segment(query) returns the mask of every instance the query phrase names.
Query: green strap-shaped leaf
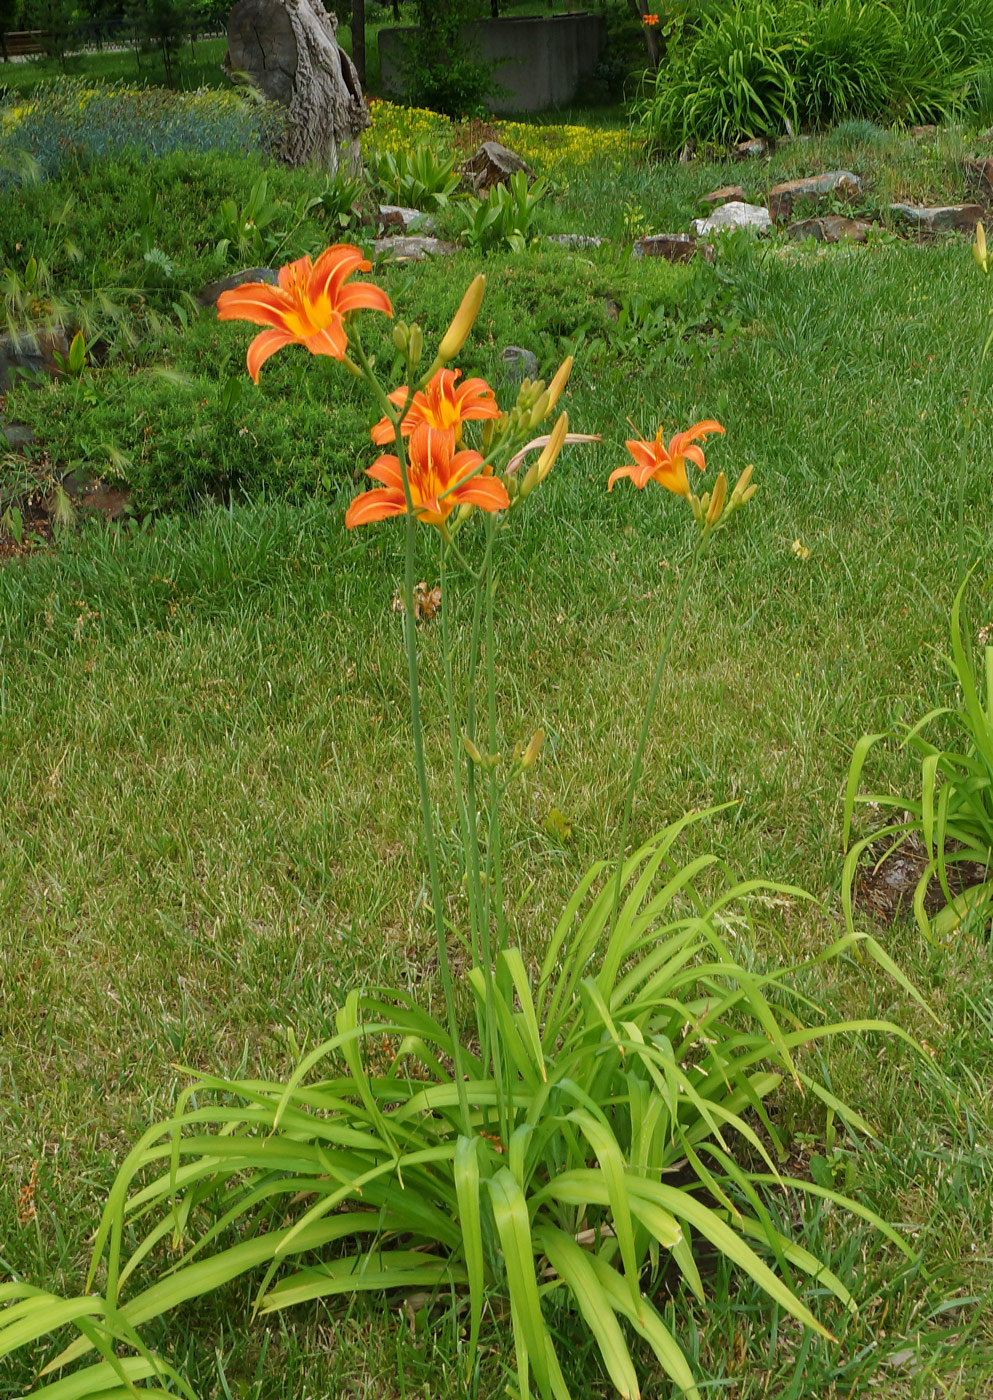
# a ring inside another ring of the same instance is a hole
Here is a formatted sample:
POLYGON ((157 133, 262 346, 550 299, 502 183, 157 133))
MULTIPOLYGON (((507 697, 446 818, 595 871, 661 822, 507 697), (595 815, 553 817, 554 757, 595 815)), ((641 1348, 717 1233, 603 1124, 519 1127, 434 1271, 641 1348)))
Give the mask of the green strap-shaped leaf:
POLYGON ((586 1252, 564 1231, 550 1226, 534 1230, 535 1244, 544 1251, 554 1269, 573 1294, 582 1316, 594 1337, 611 1380, 624 1400, 640 1400, 640 1389, 631 1356, 612 1307, 586 1252))
POLYGON ((461 1136, 457 1142, 454 1163, 454 1173, 466 1271, 470 1292, 470 1328, 466 1369, 470 1374, 475 1361, 484 1299, 484 1264, 481 1213, 479 1159, 479 1139, 461 1136))
POLYGON ((543 1396, 552 1394, 551 1377, 547 1354, 547 1331, 541 1310, 535 1272, 534 1247, 531 1235, 527 1201, 515 1178, 506 1168, 501 1168, 493 1178, 487 1180, 497 1230, 500 1240, 514 1317, 515 1343, 523 1388, 529 1362, 533 1370, 543 1396))
POLYGON ((651 1346, 664 1370, 680 1389, 684 1400, 701 1400, 691 1369, 681 1349, 667 1329, 650 1301, 644 1300, 640 1311, 632 1307, 628 1291, 619 1275, 604 1261, 596 1255, 591 1255, 590 1262, 600 1284, 613 1306, 651 1346))

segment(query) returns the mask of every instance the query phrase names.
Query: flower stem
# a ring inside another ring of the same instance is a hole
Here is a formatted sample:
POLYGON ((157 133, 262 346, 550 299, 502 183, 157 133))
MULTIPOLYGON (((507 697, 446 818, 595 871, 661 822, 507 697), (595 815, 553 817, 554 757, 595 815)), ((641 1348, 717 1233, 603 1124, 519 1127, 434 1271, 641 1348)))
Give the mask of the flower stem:
POLYGON ((414 514, 405 448, 399 426, 402 420, 378 380, 356 333, 351 339, 352 347, 363 374, 393 424, 406 506, 405 522, 404 633, 408 665, 412 743, 429 871, 429 879, 438 958, 452 1049, 453 1071, 458 1093, 463 1132, 468 1134, 472 1128, 464 1076, 453 983, 447 945, 443 898, 434 829, 434 816, 428 786, 420 708, 419 669, 414 601, 417 520, 414 514))
POLYGON ((613 934, 618 917, 623 883, 623 870, 635 794, 640 781, 645 750, 664 674, 675 635, 681 622, 686 601, 695 578, 699 564, 709 543, 709 536, 698 537, 687 563, 661 647, 626 790, 616 870, 612 912, 608 927, 608 941, 613 934))

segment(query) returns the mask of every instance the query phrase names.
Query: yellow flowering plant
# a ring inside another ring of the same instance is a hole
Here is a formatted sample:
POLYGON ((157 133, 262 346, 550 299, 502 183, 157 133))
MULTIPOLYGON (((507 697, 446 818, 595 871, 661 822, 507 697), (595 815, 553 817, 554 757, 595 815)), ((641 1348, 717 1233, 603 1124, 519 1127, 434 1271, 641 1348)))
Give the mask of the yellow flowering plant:
MULTIPOLYGON (((101 1279, 102 1297, 74 1300, 0 1294, 0 1355, 67 1323, 81 1332, 44 1370, 46 1400, 119 1397, 140 1377, 165 1390, 178 1379, 136 1337, 142 1325, 249 1272, 258 1276, 254 1315, 364 1291, 463 1299, 465 1375, 476 1367, 488 1298, 499 1298, 513 1338, 518 1395, 568 1400, 570 1391, 552 1315, 567 1309, 590 1334, 609 1382, 622 1397, 641 1393, 631 1340, 641 1338, 682 1396, 701 1400, 691 1364, 654 1299, 663 1270, 705 1304, 699 1246, 716 1251, 756 1283, 773 1305, 821 1338, 831 1335, 806 1284, 848 1311, 856 1307, 847 1283, 791 1236, 791 1197, 822 1198, 873 1222, 898 1250, 913 1251, 865 1205, 788 1173, 786 1143, 766 1103, 787 1080, 868 1133, 872 1129, 807 1068, 804 1049, 842 1033, 884 1031, 913 1042, 891 1022, 826 1023, 794 989, 795 968, 759 970, 730 944, 730 911, 760 893, 803 898, 801 890, 749 880, 728 885, 715 855, 680 860, 680 844, 712 815, 695 811, 627 849, 633 799, 664 669, 686 599, 713 540, 756 493, 748 466, 730 492, 723 472, 698 496, 685 469, 706 470, 700 438, 724 430, 711 419, 669 440, 629 441, 635 465, 614 472, 665 501, 684 501, 692 538, 645 712, 627 793, 619 852, 585 872, 533 964, 513 935, 505 907, 501 796, 539 761, 544 734, 507 736, 499 720, 495 678, 498 551, 570 442, 582 441, 559 408, 572 364, 567 360, 549 383, 524 381, 513 405, 500 409, 484 380, 459 384, 454 362, 472 329, 483 295, 483 278, 474 280, 433 358, 417 325, 394 324, 405 384, 382 385, 360 337, 362 315, 394 313, 384 291, 354 277, 370 268, 347 244, 284 269, 277 287, 249 284, 221 298, 220 316, 263 326, 247 353, 253 379, 269 355, 290 343, 335 360, 365 383, 383 419, 373 430, 372 486, 348 507, 350 529, 402 518, 406 541, 403 590, 412 747, 444 1010, 440 1016, 408 990, 355 987, 334 1015, 334 1035, 302 1057, 286 1083, 194 1074, 170 1118, 148 1128, 122 1163, 95 1236, 88 1286, 101 1279), (454 804, 459 828, 467 927, 453 932, 428 783, 416 603, 415 544, 424 524, 438 547, 444 687, 454 804), (450 612, 457 574, 469 580, 472 608, 468 654, 457 658, 450 612), (449 944, 454 935, 469 949, 459 997, 449 944), (169 1248, 169 1268, 155 1274, 159 1247, 169 1248)), ((803 966, 818 967, 860 946, 909 991, 906 981, 875 941, 851 932, 803 966)))

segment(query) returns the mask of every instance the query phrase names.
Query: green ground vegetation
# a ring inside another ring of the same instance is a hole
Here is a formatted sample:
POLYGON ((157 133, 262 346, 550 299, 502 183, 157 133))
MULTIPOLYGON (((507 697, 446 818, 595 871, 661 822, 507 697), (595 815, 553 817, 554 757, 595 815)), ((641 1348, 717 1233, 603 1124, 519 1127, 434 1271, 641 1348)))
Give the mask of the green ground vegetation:
MULTIPOLYGON (((45 260, 47 295, 93 314, 95 346, 83 375, 39 391, 17 386, 4 411, 36 426, 35 457, 3 457, 7 493, 28 473, 41 491, 68 468, 124 473, 135 489, 135 515, 114 527, 87 521, 0 569, 0 1016, 1 1268, 58 1291, 79 1290, 99 1209, 116 1165, 146 1119, 164 1114, 189 1068, 276 1076, 328 1032, 341 995, 360 982, 394 983, 441 1004, 418 843, 397 593, 403 544, 388 524, 348 536, 341 517, 368 460, 367 417, 341 373, 290 348, 268 362, 257 390, 241 374, 250 327, 219 323, 190 299, 216 269, 222 198, 248 199, 258 161, 164 157, 151 203, 125 159, 30 189, 0 211, 0 248, 21 277, 31 254, 45 260)), ((487 299, 461 363, 507 393, 502 348, 532 349, 545 373, 572 349, 569 420, 605 442, 564 454, 507 553, 500 581, 500 706, 509 743, 545 726, 546 752, 506 814, 511 905, 525 953, 534 957, 583 869, 612 849, 649 678, 685 554, 685 518, 674 496, 605 485, 627 438, 716 416, 728 434, 707 444, 711 470, 754 464, 761 495, 717 544, 665 683, 634 819, 642 837, 693 807, 732 801, 707 836, 735 873, 803 884, 823 903, 762 902, 732 937, 761 965, 800 959, 840 929, 842 791, 854 741, 956 698, 943 655, 956 583, 956 483, 963 433, 970 431, 965 484, 968 553, 982 560, 965 602, 977 633, 992 622, 989 565, 993 364, 973 375, 993 300, 961 238, 918 247, 884 230, 862 248, 728 240, 712 268, 630 261, 633 234, 687 224, 701 195, 733 178, 757 196, 775 180, 843 164, 865 178, 867 205, 959 192, 966 136, 942 133, 929 145, 864 126, 742 165, 648 166, 632 150, 568 159, 589 137, 535 127, 530 140, 554 181, 534 231, 611 234, 612 246, 572 252, 547 246, 381 270, 377 276, 403 317, 442 331, 471 275, 486 267, 487 299)), ((838 1017, 894 1018, 927 1043, 920 1061, 889 1040, 852 1038, 825 1051, 817 1072, 875 1125, 865 1138, 792 1089, 777 1099, 777 1121, 795 1145, 791 1170, 844 1189, 899 1226, 920 1253, 913 1267, 862 1223, 829 1208, 793 1205, 796 1236, 850 1284, 863 1306, 849 1318, 814 1286, 804 1295, 837 1338, 820 1342, 776 1315, 739 1277, 711 1270, 705 1311, 677 1291, 659 1299, 706 1381, 736 1397, 977 1397, 993 1389, 993 1164, 989 1149, 993 1032, 990 943, 971 937, 931 947, 908 918, 877 932, 938 1013, 937 1027, 893 986, 850 961, 805 991, 838 1017)), ((458 1371, 458 1314, 354 1304, 247 1327, 247 1285, 172 1318, 149 1338, 208 1396, 503 1395, 512 1359, 500 1317, 488 1316, 483 1358, 468 1381, 458 1371)), ((443 862, 455 872, 458 841, 443 782, 439 634, 424 622, 425 709, 443 862)), ((582 1332, 560 1318, 578 1395, 607 1391, 582 1332)), ((322 205, 270 252, 273 261, 335 236, 322 205)), ((283 229, 309 177, 268 172, 283 229)), ((913 758, 890 748, 875 758, 875 785, 908 783, 913 758)), ((19 1356, 0 1381, 11 1396, 29 1384, 37 1357, 19 1356)), ((370 345, 386 360, 391 344, 370 319, 370 345)))

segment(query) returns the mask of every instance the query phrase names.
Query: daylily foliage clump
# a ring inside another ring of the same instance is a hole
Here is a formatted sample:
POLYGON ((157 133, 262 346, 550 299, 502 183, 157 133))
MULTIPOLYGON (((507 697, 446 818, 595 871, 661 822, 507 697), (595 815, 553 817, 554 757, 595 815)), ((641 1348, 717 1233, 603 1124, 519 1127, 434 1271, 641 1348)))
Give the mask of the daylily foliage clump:
MULTIPOLYGON (((403 592, 411 735, 444 1014, 403 990, 353 989, 335 1016, 335 1035, 303 1057, 287 1084, 197 1076, 169 1121, 149 1128, 122 1165, 96 1237, 90 1282, 105 1276, 105 1298, 63 1301, 22 1290, 0 1294, 0 1353, 72 1320, 83 1334, 48 1370, 100 1349, 103 1360, 52 1386, 47 1400, 121 1399, 134 1377, 182 1381, 142 1346, 135 1327, 250 1270, 264 1270, 255 1306, 262 1313, 359 1290, 426 1290, 441 1305, 464 1298, 465 1374, 475 1368, 487 1297, 507 1301, 520 1394, 567 1400, 570 1393, 548 1316, 563 1304, 592 1335, 607 1376, 622 1396, 640 1395, 630 1339, 640 1337, 684 1397, 700 1400, 690 1365, 655 1301, 663 1270, 705 1303, 696 1245, 701 1239, 749 1275, 777 1307, 825 1338, 829 1330, 802 1295, 805 1277, 848 1310, 856 1306, 844 1281, 789 1236, 796 1194, 826 1198, 874 1222, 899 1250, 910 1247, 872 1212, 832 1190, 782 1174, 787 1146, 765 1104, 785 1080, 872 1131, 805 1069, 803 1050, 841 1032, 884 1030, 909 1039, 889 1022, 802 1023, 789 969, 760 972, 730 941, 731 909, 759 891, 798 901, 803 891, 748 881, 724 889, 715 856, 678 860, 680 841, 712 814, 692 813, 628 849, 634 799, 669 649, 712 538, 755 493, 748 465, 730 494, 723 471, 701 497, 692 492, 686 466, 707 467, 699 440, 725 429, 708 418, 669 439, 628 440, 633 462, 609 477, 658 484, 687 501, 690 538, 632 761, 618 851, 585 872, 534 966, 516 942, 505 908, 501 796, 539 760, 544 734, 507 736, 497 711, 496 548, 568 444, 589 443, 557 409, 573 366, 568 358, 549 382, 524 380, 512 406, 501 408, 491 387, 453 367, 478 315, 485 281, 474 279, 436 353, 426 366, 421 328, 397 322, 393 332, 405 382, 383 385, 361 341, 360 312, 393 313, 385 292, 351 276, 372 270, 358 249, 344 244, 281 270, 277 288, 254 283, 223 295, 219 315, 265 327, 247 349, 252 379, 275 350, 292 343, 337 361, 365 382, 381 417, 370 433, 374 446, 390 448, 365 469, 374 484, 348 506, 348 528, 403 516, 406 539, 403 592), (415 539, 421 523, 434 527, 441 592, 441 654, 451 767, 449 793, 460 840, 455 869, 442 861, 426 766, 415 599, 415 539), (471 597, 469 645, 458 655, 450 619, 461 575, 471 597), (143 1267, 171 1239, 168 1273, 140 1287, 143 1267), (469 952, 458 996, 449 943, 457 939, 469 952), (464 910, 465 926, 449 928, 452 907, 464 910), (117 1359, 120 1340, 137 1354, 117 1359)), ((852 931, 813 961, 826 962, 858 946, 907 989, 906 981, 874 941, 852 931)))

